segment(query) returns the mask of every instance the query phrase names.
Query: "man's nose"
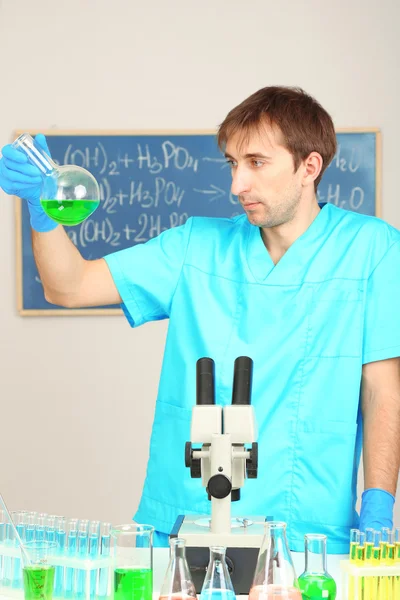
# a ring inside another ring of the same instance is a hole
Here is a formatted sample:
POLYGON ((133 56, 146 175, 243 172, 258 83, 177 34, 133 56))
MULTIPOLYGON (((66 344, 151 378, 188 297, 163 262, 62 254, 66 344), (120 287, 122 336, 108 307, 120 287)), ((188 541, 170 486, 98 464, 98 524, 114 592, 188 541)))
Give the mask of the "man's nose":
POLYGON ((244 193, 249 192, 251 188, 251 184, 249 175, 243 170, 238 167, 232 172, 232 179, 231 190, 232 194, 239 196, 244 193))

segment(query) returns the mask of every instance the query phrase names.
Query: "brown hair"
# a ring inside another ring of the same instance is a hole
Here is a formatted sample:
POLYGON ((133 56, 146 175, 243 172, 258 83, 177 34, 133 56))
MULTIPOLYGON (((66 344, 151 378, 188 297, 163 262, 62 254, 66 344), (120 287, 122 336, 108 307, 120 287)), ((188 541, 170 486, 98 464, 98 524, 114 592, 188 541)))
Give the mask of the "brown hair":
POLYGON ((318 152, 324 161, 321 172, 314 184, 316 190, 324 172, 335 155, 337 146, 335 130, 331 117, 315 99, 304 92, 301 88, 285 87, 266 87, 256 92, 230 111, 218 130, 217 139, 220 149, 224 148, 230 136, 238 131, 243 132, 243 141, 247 140, 249 135, 255 130, 260 130, 263 122, 279 128, 283 137, 283 144, 293 156, 295 171, 311 152, 318 152))

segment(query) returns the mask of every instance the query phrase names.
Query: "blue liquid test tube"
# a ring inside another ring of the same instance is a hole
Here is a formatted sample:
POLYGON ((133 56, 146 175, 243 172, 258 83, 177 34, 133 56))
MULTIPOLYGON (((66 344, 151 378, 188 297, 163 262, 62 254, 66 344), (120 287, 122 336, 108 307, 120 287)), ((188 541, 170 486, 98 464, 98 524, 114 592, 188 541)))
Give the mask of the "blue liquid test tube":
POLYGON ((27 522, 25 530, 25 538, 27 542, 35 541, 36 522, 37 518, 37 513, 35 512, 29 512, 27 516, 27 522))
MULTIPOLYGON (((101 532, 101 557, 110 557, 110 541, 111 523, 102 523, 101 532)), ((101 568, 99 575, 99 581, 98 598, 106 598, 108 594, 109 576, 109 568, 101 568)))
MULTIPOLYGON (((5 515, 4 511, 0 508, 0 543, 2 546, 5 542, 6 530, 5 515)), ((3 585, 3 565, 4 559, 3 555, 0 550, 0 585, 3 585)))
MULTIPOLYGON (((79 524, 78 534, 77 541, 77 555, 80 559, 84 559, 88 557, 88 530, 89 520, 81 520, 79 524)), ((78 569, 76 574, 75 589, 75 597, 79 598, 83 598, 85 594, 86 582, 86 578, 87 572, 83 569, 78 569)))
MULTIPOLYGON (((57 545, 57 552, 60 556, 64 556, 66 545, 66 520, 64 516, 60 516, 55 518, 55 538, 57 545)), ((64 567, 58 565, 55 570, 54 593, 54 597, 62 597, 64 593, 64 567)))
MULTIPOLYGON (((92 561, 97 558, 99 554, 100 546, 99 542, 100 528, 100 521, 92 521, 89 525, 89 556, 92 561)), ((93 570, 90 574, 90 598, 93 599, 96 597, 97 586, 97 582, 99 570, 93 570)))
POLYGON ((56 518, 55 515, 51 515, 46 518, 45 527, 45 540, 49 542, 53 542, 56 541, 55 528, 55 522, 56 518))
MULTIPOLYGON (((27 511, 20 511, 16 516, 17 521, 16 526, 17 531, 23 543, 25 541, 26 519, 27 511)), ((15 558, 14 563, 14 575, 12 585, 12 587, 17 588, 22 588, 22 567, 20 558, 15 558)), ((16 539, 16 544, 18 547, 18 543, 16 539)))
MULTIPOLYGON (((77 529, 78 519, 69 519, 67 526, 67 537, 66 541, 67 547, 67 556, 71 558, 76 556, 77 529)), ((65 570, 66 573, 65 578, 65 598, 72 598, 74 590, 74 581, 75 569, 71 567, 67 567, 65 570)))
POLYGON ((36 527, 35 536, 36 541, 44 541, 45 539, 45 530, 47 517, 47 513, 41 513, 38 515, 36 527))

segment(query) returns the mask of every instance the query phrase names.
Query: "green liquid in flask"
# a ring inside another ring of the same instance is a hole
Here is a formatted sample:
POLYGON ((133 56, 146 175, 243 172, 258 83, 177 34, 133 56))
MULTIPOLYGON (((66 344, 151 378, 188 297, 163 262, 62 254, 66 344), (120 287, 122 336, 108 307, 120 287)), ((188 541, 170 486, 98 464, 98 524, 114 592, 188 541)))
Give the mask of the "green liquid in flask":
POLYGON ((79 224, 91 215, 97 208, 100 202, 99 200, 59 200, 49 199, 45 200, 41 199, 41 204, 44 211, 48 216, 56 222, 62 225, 71 226, 79 224))
POLYGON ((53 566, 28 566, 28 567, 23 568, 24 594, 25 600, 52 600, 55 569, 53 566))
POLYGON ((117 568, 114 572, 114 600, 152 600, 153 577, 153 573, 151 569, 130 568, 132 569, 117 568))
POLYGON ((314 575, 310 574, 308 575, 299 577, 299 584, 302 594, 303 600, 335 600, 336 596, 336 584, 333 578, 322 575, 314 575))

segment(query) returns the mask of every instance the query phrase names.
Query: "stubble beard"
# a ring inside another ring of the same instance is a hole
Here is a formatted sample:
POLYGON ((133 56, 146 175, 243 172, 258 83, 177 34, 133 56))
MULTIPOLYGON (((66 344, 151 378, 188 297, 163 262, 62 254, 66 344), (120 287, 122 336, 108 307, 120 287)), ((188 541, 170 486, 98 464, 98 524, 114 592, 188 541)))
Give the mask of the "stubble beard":
POLYGON ((279 205, 267 208, 266 203, 261 199, 254 199, 254 202, 258 201, 262 205, 253 210, 250 210, 246 212, 248 220, 252 224, 262 228, 274 228, 290 222, 294 219, 301 200, 301 189, 295 189, 288 198, 283 199, 279 205))

